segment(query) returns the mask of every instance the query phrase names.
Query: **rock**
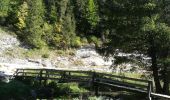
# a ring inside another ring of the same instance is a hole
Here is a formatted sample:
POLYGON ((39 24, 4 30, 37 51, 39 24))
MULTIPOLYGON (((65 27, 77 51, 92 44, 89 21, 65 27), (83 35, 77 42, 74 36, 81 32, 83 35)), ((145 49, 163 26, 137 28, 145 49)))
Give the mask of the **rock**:
POLYGON ((0 35, 0 53, 1 53, 5 50, 9 48, 12 48, 14 46, 18 46, 20 44, 16 37, 15 37, 11 35, 6 34, 5 32, 1 32, 0 35))
POLYGON ((76 56, 77 58, 82 60, 85 64, 85 65, 94 66, 111 66, 112 64, 113 58, 109 58, 107 61, 103 59, 103 57, 98 54, 95 49, 91 47, 89 48, 85 47, 87 48, 82 48, 76 51, 76 56))
POLYGON ((49 59, 45 59, 44 61, 44 58, 41 62, 42 66, 45 67, 53 67, 51 61, 49 59))
POLYGON ((28 59, 28 62, 39 64, 41 64, 41 59, 28 59))

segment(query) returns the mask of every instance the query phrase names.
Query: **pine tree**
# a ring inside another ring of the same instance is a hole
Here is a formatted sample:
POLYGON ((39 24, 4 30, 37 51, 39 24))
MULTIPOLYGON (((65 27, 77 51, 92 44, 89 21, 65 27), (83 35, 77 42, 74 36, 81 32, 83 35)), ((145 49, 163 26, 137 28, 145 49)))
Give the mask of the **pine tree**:
POLYGON ((20 6, 18 10, 17 15, 18 23, 15 24, 17 28, 21 30, 22 29, 26 27, 26 23, 25 22, 26 18, 28 15, 28 6, 27 2, 24 1, 20 6))
POLYGON ((7 16, 9 7, 10 0, 0 0, 0 17, 7 16))
POLYGON ((105 13, 108 17, 108 21, 106 25, 110 31, 109 36, 106 42, 103 46, 103 54, 106 56, 112 54, 114 55, 117 49, 124 52, 131 53, 137 52, 148 56, 151 58, 151 63, 149 67, 149 70, 153 71, 153 76, 156 89, 156 92, 168 94, 169 82, 167 76, 167 66, 165 66, 163 61, 168 58, 170 57, 170 27, 168 27, 166 23, 165 23, 160 20, 162 13, 162 9, 160 12, 160 4, 159 6, 160 1, 152 0, 120 0, 122 1, 116 0, 111 1, 113 2, 107 1, 104 3, 108 6, 105 9, 105 13), (161 70, 162 70, 164 74, 160 77, 161 70), (163 82, 164 83, 162 88, 161 82, 163 82))
POLYGON ((99 21, 98 10, 98 9, 94 0, 88 0, 86 11, 86 17, 88 21, 92 27, 95 27, 99 21))
POLYGON ((44 23, 44 8, 43 1, 41 0, 29 0, 28 4, 29 3, 28 17, 26 19, 26 29, 24 35, 25 33, 25 37, 26 41, 31 47, 36 48, 41 48, 46 45, 44 41, 42 39, 43 32, 42 28, 44 23))
POLYGON ((67 49, 71 47, 72 46, 72 42, 73 42, 76 36, 75 29, 76 28, 75 23, 75 15, 74 17, 72 2, 69 0, 62 0, 64 1, 60 1, 58 5, 59 7, 59 11, 58 15, 59 15, 58 19, 59 17, 58 21, 55 26, 56 28, 55 27, 56 32, 57 32, 55 36, 56 36, 56 39, 54 39, 58 41, 63 40, 59 43, 57 44, 59 44, 61 48, 67 49))
POLYGON ((4 24, 5 23, 5 19, 8 15, 8 12, 10 7, 9 2, 10 4, 10 0, 0 0, 0 24, 4 24))

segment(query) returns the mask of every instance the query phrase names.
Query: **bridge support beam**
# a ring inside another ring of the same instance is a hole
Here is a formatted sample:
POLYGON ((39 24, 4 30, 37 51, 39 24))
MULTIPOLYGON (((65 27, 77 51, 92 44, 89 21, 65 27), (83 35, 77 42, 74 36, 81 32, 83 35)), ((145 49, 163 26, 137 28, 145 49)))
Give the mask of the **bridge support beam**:
POLYGON ((147 96, 148 100, 152 100, 151 94, 152 90, 152 81, 148 81, 148 85, 147 94, 148 98, 147 96))
POLYGON ((99 88, 98 84, 95 84, 94 89, 95 87, 95 95, 98 96, 99 96, 99 88))
POLYGON ((43 70, 40 70, 39 77, 39 83, 42 87, 42 76, 43 70))

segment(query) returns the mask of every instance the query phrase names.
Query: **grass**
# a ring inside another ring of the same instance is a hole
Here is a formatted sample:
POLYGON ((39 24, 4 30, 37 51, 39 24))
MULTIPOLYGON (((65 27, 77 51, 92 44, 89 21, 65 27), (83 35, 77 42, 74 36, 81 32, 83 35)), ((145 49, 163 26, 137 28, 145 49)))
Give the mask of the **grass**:
POLYGON ((6 50, 4 53, 4 56, 14 57, 21 58, 27 58, 38 59, 42 58, 46 59, 47 58, 54 58, 58 56, 73 56, 74 54, 74 50, 69 50, 65 51, 61 50, 56 50, 50 49, 47 47, 45 47, 41 49, 25 49, 21 47, 14 47, 16 48, 6 50))
POLYGON ((58 85, 58 91, 62 92, 62 94, 76 93, 80 93, 87 92, 89 91, 83 88, 80 88, 78 84, 79 83, 60 83, 56 85, 58 85))
POLYGON ((2 56, 8 57, 11 58, 9 57, 16 58, 25 58, 25 57, 24 53, 27 51, 22 48, 18 47, 15 47, 11 49, 7 49, 3 52, 2 56))
POLYGON ((82 60, 75 60, 73 63, 73 65, 78 66, 84 66, 84 64, 82 60))
POLYGON ((36 59, 37 58, 41 58, 43 55, 45 58, 45 55, 49 55, 50 52, 48 48, 43 48, 41 49, 34 49, 26 50, 28 51, 24 52, 24 56, 28 58, 32 58, 36 59))
POLYGON ((75 54, 75 49, 70 49, 68 50, 54 50, 54 53, 56 53, 56 55, 61 56, 74 56, 75 54))
MULTIPOLYGON (((57 50, 51 49, 47 47, 45 47, 41 49, 27 49, 17 46, 16 47, 10 48, 4 51, 3 54, 0 55, 13 58, 24 58, 39 59, 45 59, 49 58, 50 59, 54 59, 55 57, 62 56, 72 56, 76 54, 74 54, 75 50, 73 49, 63 51, 65 50, 57 50)), ((75 61, 75 64, 81 64, 83 63, 79 61, 75 61)))

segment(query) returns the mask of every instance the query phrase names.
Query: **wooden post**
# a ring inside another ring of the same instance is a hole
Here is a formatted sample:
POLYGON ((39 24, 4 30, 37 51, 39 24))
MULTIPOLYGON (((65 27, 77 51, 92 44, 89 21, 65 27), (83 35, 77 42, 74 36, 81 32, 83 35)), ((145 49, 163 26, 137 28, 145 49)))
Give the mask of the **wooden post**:
POLYGON ((17 69, 15 74, 14 75, 14 76, 18 76, 18 71, 20 70, 17 69))
POLYGON ((94 89, 96 97, 97 95, 98 97, 98 94, 99 88, 97 83, 95 82, 96 78, 96 74, 97 73, 93 72, 92 77, 92 88, 94 89))
POLYGON ((148 81, 148 87, 147 92, 148 100, 152 100, 151 96, 152 88, 152 81, 148 81))
POLYGON ((23 73, 22 72, 22 76, 24 76, 24 69, 22 69, 23 73))
POLYGON ((92 75, 92 88, 94 88, 95 80, 95 72, 93 72, 92 75))
POLYGON ((42 74, 43 70, 40 70, 39 82, 41 86, 42 84, 41 85, 42 82, 42 74))
POLYGON ((66 78, 65 80, 66 76, 66 72, 64 70, 61 74, 61 78, 60 78, 59 82, 65 82, 66 78))
POLYGON ((94 88, 95 86, 95 95, 98 96, 99 95, 98 91, 99 93, 99 88, 97 83, 96 82, 94 88))
POLYGON ((47 84, 47 78, 49 78, 48 70, 45 70, 46 73, 45 73, 44 86, 48 85, 47 84))

